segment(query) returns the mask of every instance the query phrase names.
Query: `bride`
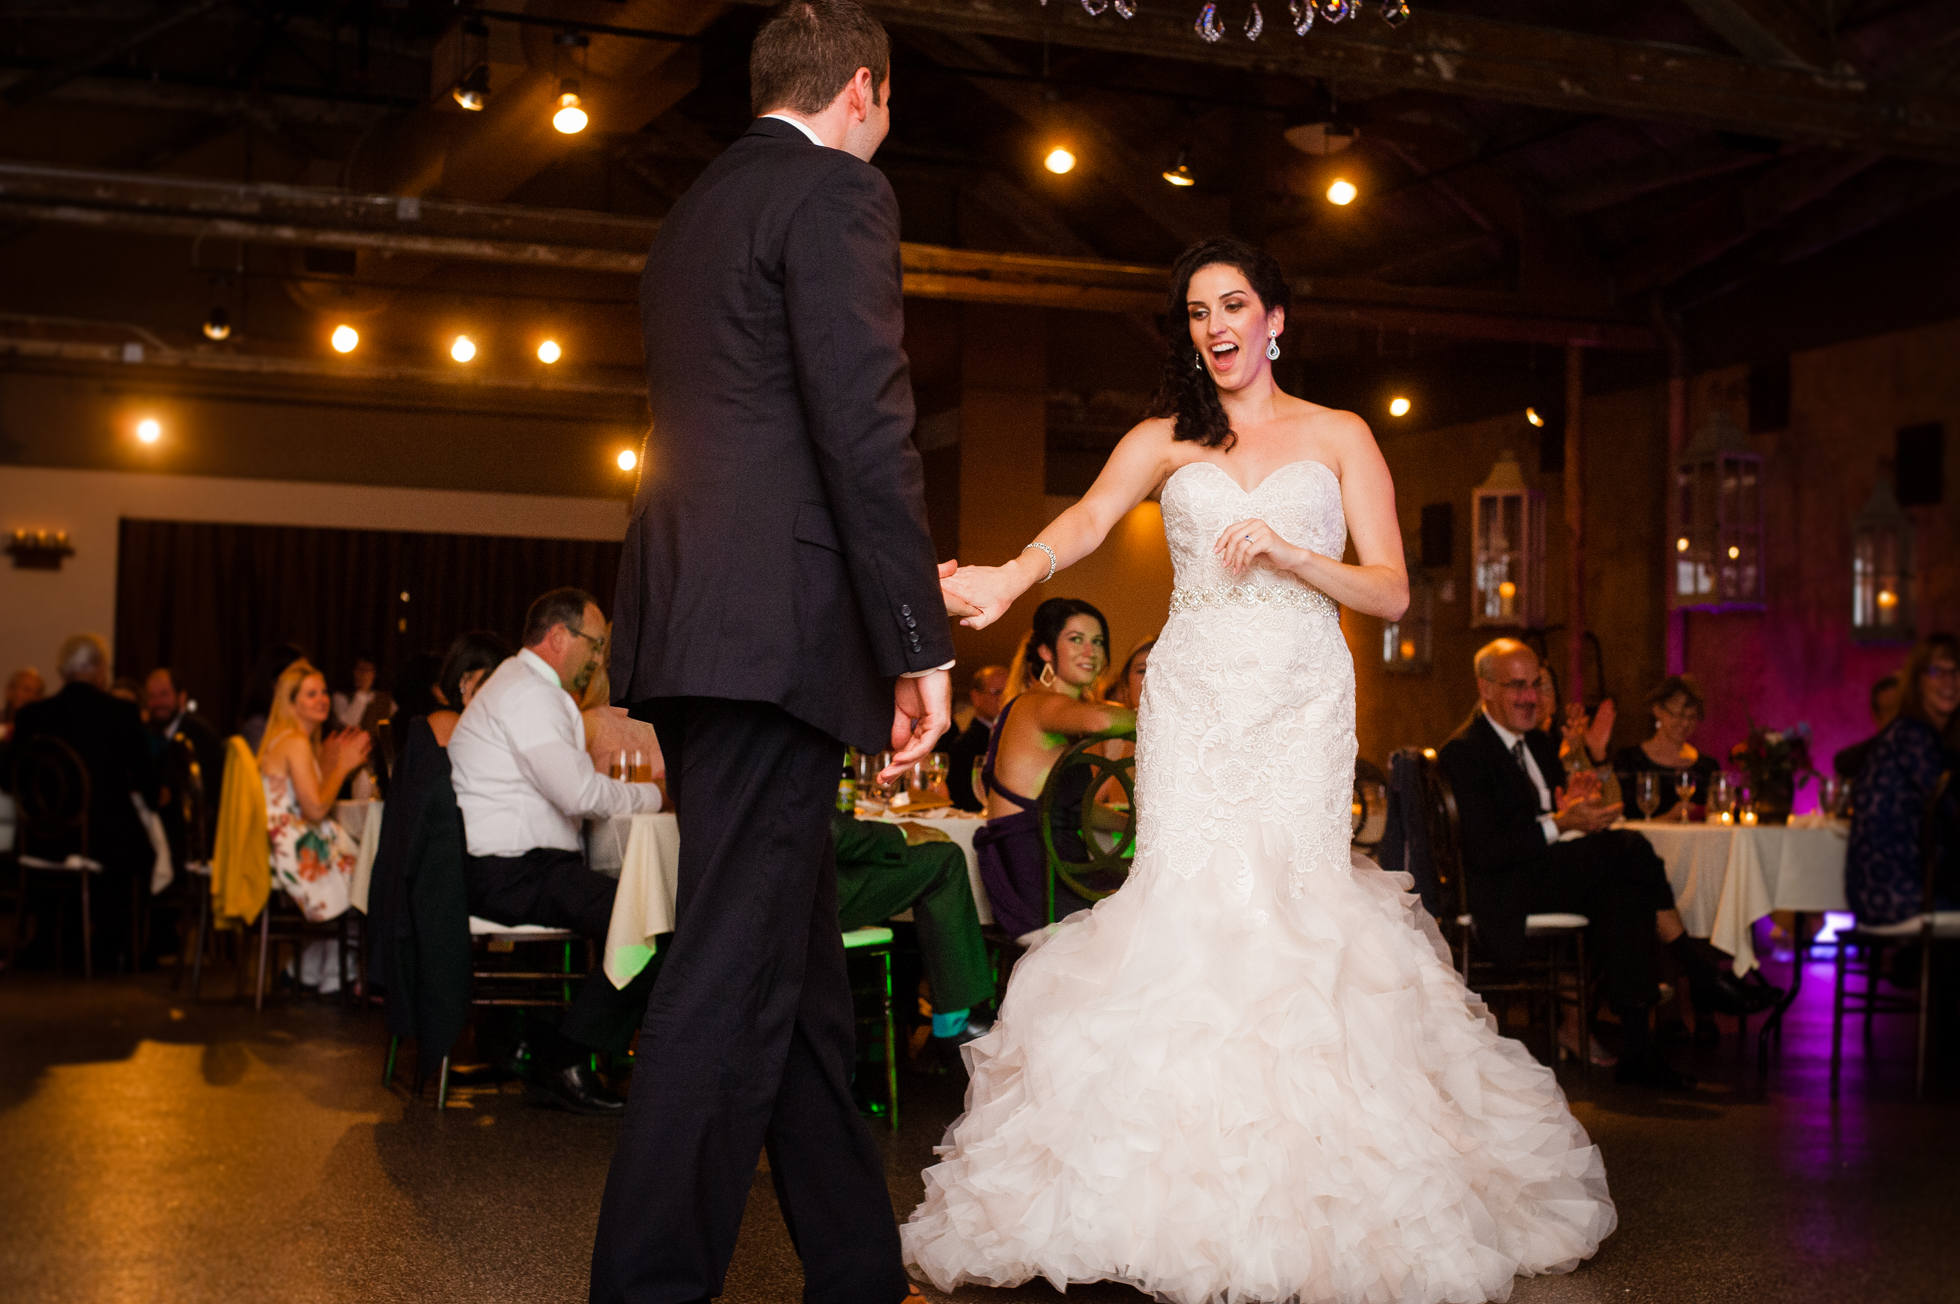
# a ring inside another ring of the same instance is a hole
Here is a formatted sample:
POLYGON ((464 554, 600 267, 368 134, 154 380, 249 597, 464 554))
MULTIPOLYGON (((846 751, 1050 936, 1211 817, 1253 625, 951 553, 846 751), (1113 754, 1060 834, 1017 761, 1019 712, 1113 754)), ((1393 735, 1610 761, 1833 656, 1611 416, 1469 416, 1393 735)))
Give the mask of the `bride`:
POLYGON ((1018 964, 992 1032, 971 1044, 968 1110, 949 1130, 920 1205, 901 1232, 908 1266, 939 1287, 1118 1280, 1178 1304, 1327 1301, 1409 1304, 1506 1299, 1515 1275, 1570 1271, 1616 1224, 1600 1155, 1569 1111, 1552 1074, 1506 1037, 1460 981, 1405 875, 1386 873, 1348 850, 1355 714, 1353 668, 1339 624, 1339 605, 1393 620, 1407 607, 1407 585, 1390 475, 1364 421, 1280 392, 1271 375, 1290 295, 1274 259, 1233 239, 1190 248, 1172 271, 1169 320, 1187 319, 1190 345, 1174 347, 1153 416, 1125 435, 1090 492, 1004 567, 961 569, 944 584, 984 627, 1025 590, 1094 551, 1117 520, 1158 489, 1177 582, 1141 702, 1137 748, 1138 848, 1127 886, 1069 922, 1018 964), (1360 564, 1341 562, 1351 534, 1360 564))

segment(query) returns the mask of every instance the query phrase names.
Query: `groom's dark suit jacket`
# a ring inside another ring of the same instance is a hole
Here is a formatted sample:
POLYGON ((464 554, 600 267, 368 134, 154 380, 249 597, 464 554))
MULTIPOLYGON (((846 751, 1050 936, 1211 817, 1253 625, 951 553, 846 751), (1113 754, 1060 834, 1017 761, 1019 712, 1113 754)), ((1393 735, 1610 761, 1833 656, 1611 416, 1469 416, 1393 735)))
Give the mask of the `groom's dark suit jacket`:
POLYGON ((618 576, 611 675, 615 701, 632 703, 655 697, 704 697, 773 702, 807 723, 869 751, 888 745, 894 676, 941 665, 954 657, 925 517, 921 461, 911 441, 915 413, 903 335, 897 202, 882 172, 844 152, 815 145, 790 124, 764 117, 717 159, 664 220, 645 267, 641 298, 652 422, 618 576))
MULTIPOLYGON (((1535 787, 1479 708, 1441 749, 1439 758, 1453 790, 1458 809, 1470 910, 1475 920, 1478 936, 1496 959, 1509 960, 1522 948, 1529 890, 1529 875, 1550 852, 1538 817, 1543 813, 1535 787)), ((1533 730, 1522 735, 1550 790, 1554 792, 1567 781, 1556 743, 1541 731, 1533 730)))

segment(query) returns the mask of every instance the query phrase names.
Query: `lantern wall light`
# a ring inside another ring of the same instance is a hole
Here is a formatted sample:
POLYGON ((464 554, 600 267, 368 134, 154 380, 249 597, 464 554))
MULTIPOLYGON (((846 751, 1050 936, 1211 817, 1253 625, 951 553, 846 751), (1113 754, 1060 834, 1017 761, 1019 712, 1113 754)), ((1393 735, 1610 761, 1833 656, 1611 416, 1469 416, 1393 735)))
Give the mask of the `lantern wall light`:
POLYGON ((1726 411, 1713 413, 1675 464, 1672 512, 1674 522, 1669 603, 1674 610, 1762 609, 1766 599, 1762 548, 1764 505, 1764 460, 1726 411))
POLYGON ((1536 629, 1544 626, 1546 551, 1546 511, 1543 493, 1528 487, 1512 450, 1503 450, 1485 483, 1473 491, 1472 516, 1473 559, 1471 625, 1536 629))
POLYGON ((1432 658, 1435 587, 1424 568, 1413 563, 1412 553, 1405 547, 1405 568, 1408 576, 1409 604, 1400 620, 1383 622, 1382 662, 1385 672, 1396 674, 1422 674, 1430 671, 1432 658))
POLYGON ((1859 642, 1910 642, 1917 636, 1913 596, 1916 521, 1898 504, 1890 466, 1882 469, 1865 507, 1852 522, 1852 636, 1859 642))

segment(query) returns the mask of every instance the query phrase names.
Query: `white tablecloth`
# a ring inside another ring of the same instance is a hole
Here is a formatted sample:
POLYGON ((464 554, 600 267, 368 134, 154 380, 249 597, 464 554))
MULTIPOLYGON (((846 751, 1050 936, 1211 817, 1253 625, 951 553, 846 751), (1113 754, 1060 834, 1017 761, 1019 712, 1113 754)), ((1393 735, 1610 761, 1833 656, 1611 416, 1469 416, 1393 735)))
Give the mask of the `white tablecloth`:
POLYGON ((1623 826, 1645 835, 1665 863, 1670 884, 1687 930, 1733 956, 1734 970, 1739 976, 1758 966, 1750 934, 1754 922, 1776 910, 1815 912, 1848 909, 1843 887, 1848 829, 1845 823, 1799 826, 1682 824, 1663 822, 1628 822, 1623 826))
POLYGON ((364 914, 368 913, 369 890, 374 862, 379 843, 385 803, 378 799, 336 802, 334 809, 335 820, 359 845, 350 893, 350 904, 364 914))
MULTIPOLYGON (((673 931, 678 879, 678 824, 672 812, 621 817, 591 825, 588 834, 588 863, 592 869, 620 879, 604 950, 603 967, 614 986, 623 988, 653 957, 657 938, 673 931)), ((993 921, 978 871, 972 836, 985 821, 963 815, 934 818, 914 817, 912 822, 944 831, 963 851, 981 924, 993 921)))

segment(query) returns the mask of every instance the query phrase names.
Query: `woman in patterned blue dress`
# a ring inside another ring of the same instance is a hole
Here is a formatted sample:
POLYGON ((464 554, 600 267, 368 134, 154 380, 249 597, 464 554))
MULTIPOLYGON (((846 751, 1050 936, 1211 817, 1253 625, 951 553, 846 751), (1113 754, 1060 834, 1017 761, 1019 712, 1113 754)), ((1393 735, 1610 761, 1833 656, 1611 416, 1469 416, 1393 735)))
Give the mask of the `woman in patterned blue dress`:
MULTIPOLYGON (((1922 912, 1923 872, 1920 856, 1921 826, 1926 803, 1941 773, 1955 763, 1956 708, 1960 706, 1960 641, 1947 634, 1934 634, 1916 646, 1902 674, 1902 696, 1898 715, 1876 738, 1853 791, 1854 808, 1846 868, 1846 894, 1860 923, 1886 925, 1922 912)), ((1942 849, 1942 897, 1952 897, 1957 886, 1954 871, 1960 848, 1951 842, 1942 849)), ((1947 802, 1960 804, 1960 798, 1949 792, 1947 802)))

